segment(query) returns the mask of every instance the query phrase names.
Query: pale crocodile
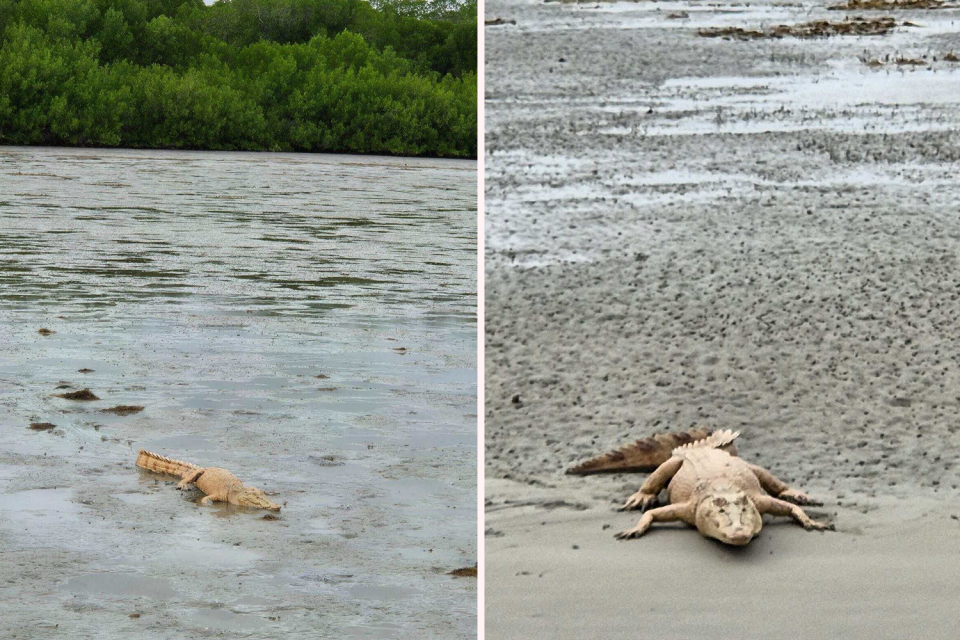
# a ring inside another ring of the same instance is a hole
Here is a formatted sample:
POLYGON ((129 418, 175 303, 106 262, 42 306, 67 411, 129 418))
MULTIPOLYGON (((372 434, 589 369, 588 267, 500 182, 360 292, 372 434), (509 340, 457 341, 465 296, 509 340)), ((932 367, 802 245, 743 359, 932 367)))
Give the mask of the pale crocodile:
POLYGON ((682 521, 697 528, 703 535, 731 545, 744 546, 761 531, 762 515, 789 516, 808 530, 833 530, 832 525, 812 520, 798 505, 822 505, 799 491, 791 488, 760 466, 749 464, 736 456, 734 442, 740 433, 722 429, 709 435, 704 428, 685 433, 661 435, 637 442, 569 469, 567 474, 580 475, 604 472, 655 470, 637 492, 629 498, 621 510, 646 509, 655 504, 662 489, 668 485, 668 504, 645 512, 634 528, 615 534, 619 540, 643 536, 654 522, 682 521))
POLYGON ((213 501, 222 501, 237 505, 278 511, 282 508, 268 499, 263 491, 257 488, 245 485, 233 474, 225 469, 212 467, 203 467, 173 459, 140 449, 136 465, 141 468, 158 473, 179 476, 181 480, 176 487, 181 490, 186 488, 191 484, 195 484, 205 495, 200 503, 207 506, 213 501))

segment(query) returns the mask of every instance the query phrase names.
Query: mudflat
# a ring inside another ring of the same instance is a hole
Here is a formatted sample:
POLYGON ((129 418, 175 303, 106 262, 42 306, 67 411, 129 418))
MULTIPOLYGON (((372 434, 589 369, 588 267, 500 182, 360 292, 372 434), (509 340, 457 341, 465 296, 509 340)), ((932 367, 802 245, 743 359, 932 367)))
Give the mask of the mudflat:
POLYGON ((702 37, 698 30, 845 21, 828 3, 532 3, 489 1, 486 15, 517 23, 487 27, 486 288, 486 626, 489 638, 853 638, 952 637, 956 622, 951 595, 960 590, 960 422, 960 353, 953 338, 960 307, 956 163, 960 158, 960 70, 950 52, 960 48, 955 9, 893 11, 897 26, 886 35, 741 40, 702 37), (572 464, 654 433, 699 427, 740 429, 739 454, 826 504, 806 512, 836 524, 837 532, 810 533, 783 519, 766 519, 762 534, 743 550, 727 549, 680 525, 657 525, 641 540, 615 541, 612 534, 634 525, 640 514, 613 511, 644 481, 644 473, 575 477, 563 475, 572 464))
POLYGON ((476 579, 447 575, 476 561, 476 164, 471 162, 340 156, 0 147, 0 586, 0 637, 471 638, 476 634, 476 579), (283 506, 279 514, 222 503, 199 507, 200 491, 176 491, 177 478, 136 468, 140 448, 199 465, 225 468, 283 506))

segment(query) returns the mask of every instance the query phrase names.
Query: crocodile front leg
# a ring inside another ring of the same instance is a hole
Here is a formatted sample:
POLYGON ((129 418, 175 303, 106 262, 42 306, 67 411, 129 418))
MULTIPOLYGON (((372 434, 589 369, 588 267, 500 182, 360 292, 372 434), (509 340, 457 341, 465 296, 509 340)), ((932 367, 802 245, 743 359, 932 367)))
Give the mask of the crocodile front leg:
POLYGON ((631 529, 615 534, 615 537, 620 540, 624 540, 639 537, 645 534, 649 529, 653 522, 664 522, 681 520, 689 523, 692 510, 692 503, 687 502, 669 505, 651 510, 644 513, 635 528, 631 529))
POLYGON ((835 530, 834 525, 813 520, 798 506, 773 497, 764 495, 753 497, 754 504, 761 514, 768 514, 776 516, 789 516, 808 530, 835 530))
POLYGON ((682 466, 683 462, 681 458, 674 457, 659 466, 647 479, 638 491, 630 497, 627 502, 618 510, 622 511, 636 509, 645 510, 655 503, 660 492, 670 481, 682 466))
POLYGON ((822 506, 822 502, 818 501, 795 489, 791 489, 788 485, 777 478, 767 470, 757 465, 750 464, 749 467, 759 481, 764 490, 771 495, 782 500, 799 505, 822 506))

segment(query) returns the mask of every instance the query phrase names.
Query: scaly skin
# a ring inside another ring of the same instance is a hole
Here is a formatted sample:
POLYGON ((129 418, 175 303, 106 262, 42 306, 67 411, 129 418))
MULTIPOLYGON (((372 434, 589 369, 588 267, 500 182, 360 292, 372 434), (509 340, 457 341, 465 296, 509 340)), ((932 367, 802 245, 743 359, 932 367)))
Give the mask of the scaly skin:
POLYGON ((176 487, 181 490, 194 483, 206 496, 201 500, 201 505, 208 505, 213 501, 228 502, 235 505, 279 511, 281 507, 267 498, 265 493, 258 488, 246 486, 233 474, 225 469, 213 467, 203 468, 193 464, 172 459, 140 449, 136 465, 153 472, 178 476, 182 478, 176 487))
MULTIPOLYGON (((749 464, 735 456, 732 446, 739 433, 730 431, 718 431, 706 437, 701 437, 702 429, 695 434, 700 437, 673 450, 671 456, 657 467, 638 492, 629 498, 621 510, 637 509, 645 510, 654 505, 661 490, 668 487, 669 505, 646 511, 635 528, 616 534, 617 539, 628 539, 643 536, 654 522, 682 521, 697 528, 703 535, 736 546, 745 545, 761 531, 763 514, 791 517, 808 530, 832 530, 834 526, 812 520, 796 505, 821 505, 802 492, 792 489, 761 467, 749 464)), ((617 469, 622 462, 609 454, 586 463, 591 472, 617 469)), ((664 455, 648 447, 645 455, 648 460, 664 455)))

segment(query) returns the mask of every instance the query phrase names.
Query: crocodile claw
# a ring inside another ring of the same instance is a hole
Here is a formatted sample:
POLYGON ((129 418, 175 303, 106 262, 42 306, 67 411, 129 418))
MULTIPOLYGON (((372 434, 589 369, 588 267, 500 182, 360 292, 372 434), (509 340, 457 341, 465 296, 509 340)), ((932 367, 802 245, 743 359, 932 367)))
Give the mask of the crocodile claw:
POLYGON ((823 503, 810 497, 802 492, 794 489, 789 489, 784 491, 777 497, 782 500, 803 506, 822 506, 823 503))
POLYGON ((649 527, 643 527, 639 526, 632 529, 626 530, 615 534, 615 538, 618 540, 626 540, 640 537, 646 533, 649 527))
POLYGON ((625 511, 637 509, 644 511, 654 504, 658 497, 643 493, 638 491, 629 498, 625 504, 617 509, 619 511, 625 511))

